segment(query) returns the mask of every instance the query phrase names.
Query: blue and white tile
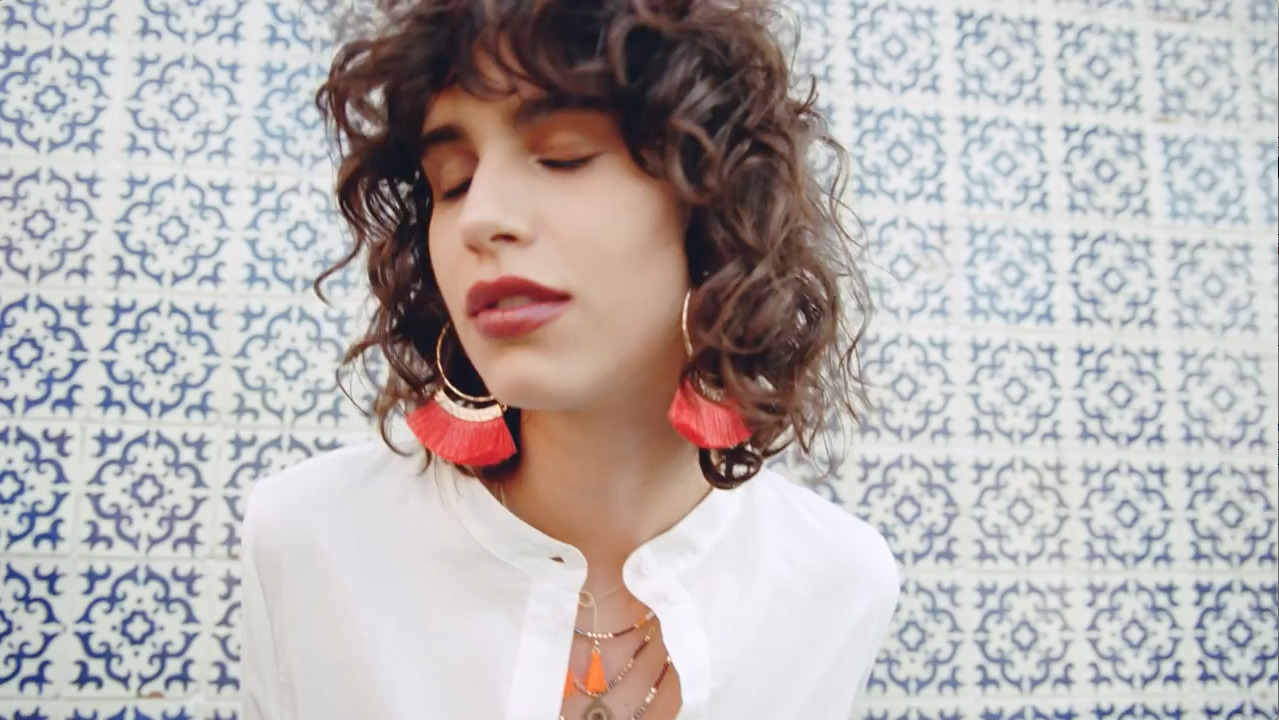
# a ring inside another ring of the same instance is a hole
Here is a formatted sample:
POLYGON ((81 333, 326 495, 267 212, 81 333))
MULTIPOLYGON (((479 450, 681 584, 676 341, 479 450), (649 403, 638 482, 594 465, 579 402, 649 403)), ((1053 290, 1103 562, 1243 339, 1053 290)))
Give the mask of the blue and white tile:
POLYGON ((1146 162, 1146 149, 1152 139, 1140 129, 1126 125, 1067 122, 1060 127, 1063 151, 1060 163, 1066 187, 1065 208, 1070 216, 1123 221, 1149 221, 1151 217, 1151 198, 1154 170, 1146 162))
POLYGON ((1174 235, 1171 241, 1171 277, 1165 282, 1173 299, 1173 327, 1182 333, 1211 335, 1217 337, 1256 337, 1259 332, 1261 305, 1253 268, 1259 264, 1254 256, 1257 249, 1252 242, 1231 238, 1174 235))
POLYGON ((852 91, 898 97, 937 97, 941 92, 940 78, 943 48, 940 41, 941 27, 948 20, 946 10, 932 3, 907 1, 875 2, 868 0, 850 0, 852 27, 846 42, 851 54, 852 91))
POLYGON ((960 9, 955 12, 955 70, 957 78, 957 94, 960 99, 992 104, 1002 107, 1042 107, 1045 100, 1044 77, 1048 70, 1041 37, 1045 23, 1035 16, 994 11, 960 9))
POLYGON ((86 426, 85 451, 86 479, 80 493, 76 531, 81 557, 130 557, 193 559, 206 555, 210 545, 214 501, 219 489, 212 472, 216 446, 214 434, 207 428, 172 426, 153 428, 120 424, 86 426))
POLYGON ((1101 21, 1088 17, 1060 19, 1051 26, 1058 48, 1054 63, 1060 89, 1060 105, 1066 112, 1105 114, 1134 117, 1140 116, 1147 108, 1148 102, 1142 93, 1141 72, 1138 48, 1140 33, 1135 25, 1101 21))
POLYGON ((216 294, 230 287, 231 279, 241 271, 231 245, 243 234, 243 215, 246 197, 242 178, 228 171, 145 167, 137 171, 130 171, 120 179, 120 193, 113 222, 113 242, 101 244, 107 249, 102 258, 100 271, 109 287, 120 291, 141 292, 170 289, 186 293, 216 294))
POLYGON ((5 53, 0 58, 0 150, 17 155, 39 155, 75 161, 91 161, 103 150, 103 140, 109 128, 106 118, 110 98, 108 89, 115 75, 124 71, 118 48, 95 37, 75 43, 51 43, 45 38, 16 36, 6 41, 5 53))
MULTIPOLYGON (((124 152, 129 161, 141 163, 178 163, 199 166, 232 167, 243 164, 241 141, 248 116, 244 105, 245 77, 250 70, 230 49, 223 55, 203 53, 186 44, 171 49, 151 35, 162 35, 171 40, 174 35, 195 36, 190 42, 230 43, 236 31, 228 27, 192 26, 196 21, 174 4, 163 17, 144 17, 142 32, 144 45, 131 58, 130 84, 123 92, 124 115, 129 119, 124 134, 124 152), (175 24, 188 26, 178 33, 158 30, 175 24)), ((208 3, 200 3, 198 13, 211 10, 208 3)), ((155 0, 157 8, 169 4, 163 0, 155 0)))
POLYGON ((1241 39, 1240 43, 1245 43, 1248 55, 1246 67, 1252 92, 1252 108, 1248 120, 1259 123, 1267 123, 1272 126, 1279 121, 1279 55, 1279 38, 1272 34, 1268 36, 1252 36, 1241 39))
POLYGON ((76 3, 60 3, 47 0, 15 0, 6 6, 1 20, 7 36, 22 36, 46 43, 57 39, 82 41, 92 39, 108 40, 120 38, 119 26, 120 4, 112 0, 86 0, 76 3))
POLYGON ((969 589, 962 579, 930 579, 908 579, 904 582, 898 606, 886 642, 867 684, 867 705, 872 704, 876 698, 893 695, 906 695, 919 701, 958 695, 967 692, 973 681, 966 657, 974 652, 971 639, 965 627, 968 620, 961 608, 964 595, 969 589))
POLYGON ((212 561, 205 565, 208 581, 199 603, 197 613, 208 630, 208 634, 202 646, 202 655, 197 658, 199 681, 198 699, 205 703, 233 703, 232 707, 238 706, 242 687, 240 670, 242 625, 241 595, 242 579, 240 562, 234 561, 212 561))
POLYGON ((1246 696, 1254 688, 1274 687, 1279 680, 1279 608, 1275 607, 1279 596, 1273 575, 1247 578, 1220 576, 1199 576, 1187 588, 1187 610, 1193 621, 1187 636, 1194 648, 1194 661, 1187 667, 1192 675, 1186 684, 1218 693, 1217 699, 1246 696))
POLYGON ((1176 428, 1170 428, 1166 419, 1172 391, 1162 382, 1164 364, 1176 361, 1154 345, 1129 345, 1081 342, 1073 349, 1076 383, 1073 389, 1073 399, 1079 413, 1078 425, 1073 434, 1085 446, 1132 450, 1163 448, 1176 428))
POLYGON ((329 165, 329 155, 321 117, 313 101, 315 91, 327 75, 327 68, 318 58, 287 56, 265 56, 255 67, 249 68, 254 74, 252 81, 260 85, 260 94, 248 107, 254 129, 248 158, 252 165, 265 170, 308 173, 320 171, 329 165))
POLYGON ((245 301, 224 307, 230 315, 226 415, 240 427, 277 427, 281 425, 333 429, 354 421, 359 417, 357 409, 338 389, 332 371, 357 332, 353 314, 344 309, 326 307, 313 300, 307 301, 245 301))
MULTIPOLYGON (((972 667, 974 688, 984 697, 1029 698, 1067 695, 1078 683, 1081 670, 1072 662, 1082 629, 1078 621, 1079 589, 1071 578, 1059 574, 1030 576, 988 575, 975 580, 969 589, 967 607, 971 609, 971 641, 977 651, 972 667)), ((1019 715, 986 714, 981 717, 1015 717, 1019 715)))
POLYGON ((1179 468, 1178 479, 1185 487, 1186 505, 1183 516, 1189 531, 1189 560, 1195 567, 1207 570, 1231 570, 1253 572, 1263 575, 1279 565, 1279 516, 1277 512, 1275 462, 1245 464, 1241 462, 1196 460, 1179 468))
POLYGON ((866 380, 871 384, 872 399, 879 408, 871 413, 863 433, 870 442, 926 442, 944 446, 960 430, 953 418, 962 374, 955 361, 962 360, 962 349, 956 346, 954 339, 942 333, 901 333, 867 335, 863 363, 866 380))
POLYGON ((1036 216, 1043 216, 1049 209, 1047 186, 1049 161, 1044 151, 1046 129, 1043 124, 1036 122, 1018 122, 995 116, 965 115, 958 117, 960 137, 958 165, 963 180, 961 201, 965 210, 973 212, 1008 213, 1036 216))
POLYGON ((28 558, 11 556, 6 552, 0 559, 0 684, 0 700, 14 698, 26 701, 54 698, 59 690, 58 668, 63 663, 73 641, 68 630, 72 623, 74 591, 67 561, 56 558, 28 558))
POLYGON ((972 503, 961 524, 971 527, 972 535, 965 559, 965 566, 996 570, 1020 570, 1032 572, 1060 569, 1074 565, 1081 548, 1081 525, 1072 511, 1078 507, 1079 470, 1052 455, 1042 456, 1019 453, 1011 456, 984 454, 971 458, 972 503))
POLYGON ((1082 502, 1078 511, 1083 537, 1081 558, 1085 567, 1101 570, 1122 570, 1135 573, 1159 569, 1168 570, 1184 560, 1181 543, 1185 489, 1180 477, 1155 455, 1146 460, 1083 460, 1080 469, 1082 473, 1082 502))
POLYGON ((1004 335, 973 336, 968 347, 971 374, 967 379, 966 401, 969 405, 969 423, 965 433, 969 442, 997 444, 1016 447, 1057 446, 1063 438, 1064 426, 1063 410, 1067 397, 1059 378, 1059 370, 1066 351, 1053 341, 1030 341, 1004 335))
POLYGON ((853 161, 851 189, 860 204, 881 204, 886 202, 927 206, 941 206, 948 190, 944 178, 948 157, 943 145, 944 124, 954 121, 938 112, 891 107, 859 105, 854 107, 849 151, 853 161))
MULTIPOLYGON (((247 178, 247 211, 243 230, 228 249, 240 258, 238 272, 231 280, 239 291, 256 295, 273 294, 288 296, 310 293, 312 281, 341 256, 346 240, 340 230, 340 221, 328 186, 306 176, 262 173, 247 178)), ((350 292, 358 286, 353 267, 335 277, 325 284, 326 291, 350 292)))
POLYGON ((961 244, 954 241, 959 231, 940 217, 934 218, 917 213, 873 213, 862 217, 867 234, 866 271, 877 315, 915 324, 945 323, 961 314, 954 306, 952 286, 960 275, 959 270, 963 263, 961 244))
POLYGON ((80 416, 89 403, 92 387, 90 353, 91 324, 95 307, 87 297, 80 294, 30 291, 23 289, 0 289, 0 352, 7 360, 0 368, 0 417, 30 419, 46 418, 67 419, 80 416))
POLYGON ((1242 79, 1234 62, 1235 40, 1231 35, 1211 33, 1196 29, 1178 32, 1159 31, 1154 34, 1156 65, 1154 70, 1160 93, 1157 108, 1158 116, 1162 119, 1183 122, 1197 122, 1217 126, 1238 124, 1242 118, 1242 79))
POLYGON ((98 322, 92 329, 95 359, 88 369, 88 409, 92 418, 111 420, 196 423, 217 422, 222 416, 225 399, 219 392, 225 351, 222 339, 229 311, 216 298, 137 293, 111 295, 98 312, 98 322))
POLYGON ((78 560, 73 576, 68 578, 71 598, 67 629, 72 637, 61 690, 63 697, 87 699, 127 696, 154 699, 189 696, 199 688, 197 660, 212 628, 198 614, 200 595, 210 591, 211 582, 199 563, 163 561, 150 562, 136 558, 127 560, 78 560))
POLYGON ((845 508, 872 524, 886 537, 898 563, 909 572, 916 568, 936 569, 961 567, 961 517, 971 505, 973 490, 969 480, 972 470, 970 466, 946 453, 928 452, 908 452, 886 449, 866 449, 857 452, 842 470, 845 508))
POLYGON ((1267 408, 1277 400, 1266 393, 1263 377, 1263 365, 1260 355, 1254 352, 1236 351, 1223 348, 1197 347, 1179 350, 1176 360, 1181 381, 1175 392, 1176 401, 1183 414, 1177 432, 1179 442, 1190 448, 1248 452, 1262 451, 1266 446, 1267 426, 1267 408))
POLYGON ((259 40, 270 53, 322 56, 331 55, 334 45, 333 30, 331 20, 334 3, 330 0, 302 0, 295 2, 280 0, 256 0, 250 3, 244 14, 258 21, 263 33, 259 40))
POLYGON ((1094 691, 1139 692, 1156 694, 1169 686, 1178 686, 1185 680, 1179 650, 1181 644, 1187 642, 1188 629, 1180 625, 1176 610, 1180 601, 1178 584, 1168 576, 1143 576, 1140 580, 1115 576, 1103 576, 1089 582, 1085 589, 1088 621, 1080 634, 1086 658, 1081 685, 1094 691))
POLYGON ((1158 137, 1162 166, 1159 170, 1160 179, 1158 184, 1167 213, 1166 220, 1172 224, 1219 228, 1243 227, 1248 224, 1242 145, 1238 138, 1205 131, 1199 132, 1161 132, 1158 137))
POLYGON ((1247 186, 1253 190, 1249 194, 1254 197, 1258 212, 1256 225, 1274 229, 1279 226, 1279 142, 1268 139, 1249 141, 1255 170, 1252 176, 1254 181, 1247 186))
POLYGON ((1230 21, 1234 19, 1234 0, 1144 0, 1148 10, 1153 16, 1161 20, 1180 21, 1230 21))
POLYGON ((1261 28, 1273 28, 1279 25, 1279 5, 1268 0, 1246 0, 1248 17, 1248 21, 1261 28))
POLYGON ((0 422, 0 552, 6 557, 68 555, 74 545, 73 510, 83 473, 83 440, 80 427, 74 423, 24 420, 18 424, 11 420, 0 422))
POLYGON ((966 280, 966 317, 971 322, 984 325, 1031 326, 1051 325, 1058 311, 1053 301, 1058 280, 1053 261, 1052 248, 1054 241, 1051 230, 1026 223, 969 222, 961 230, 967 252, 964 262, 964 273, 966 280))
POLYGON ((138 7, 134 26, 129 29, 134 40, 153 45, 183 46, 201 50, 207 54, 220 51, 234 53, 245 48, 246 10, 250 0, 204 0, 193 6, 183 0, 147 0, 138 7))
POLYGON ((1123 331, 1127 334, 1136 331, 1154 332, 1167 320, 1158 316, 1155 300, 1157 290, 1162 284, 1156 273, 1155 249, 1150 235, 1136 231, 1078 228, 1072 227, 1067 230, 1071 257, 1068 274, 1070 310, 1062 313, 1076 329, 1082 331, 1123 331))
POLYGON ((111 218, 103 216, 103 176, 92 163, 50 162, 34 158, 0 157, 0 286, 38 287, 56 283, 64 287, 87 286, 94 282, 94 257, 106 243, 111 218))

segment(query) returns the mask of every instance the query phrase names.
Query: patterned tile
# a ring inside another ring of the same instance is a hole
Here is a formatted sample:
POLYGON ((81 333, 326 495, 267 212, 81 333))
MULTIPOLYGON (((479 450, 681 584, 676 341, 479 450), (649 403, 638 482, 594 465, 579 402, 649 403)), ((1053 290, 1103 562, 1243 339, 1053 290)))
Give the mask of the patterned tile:
POLYGON ((50 554, 68 551, 74 489, 72 482, 80 470, 80 440, 78 428, 71 424, 25 421, 20 425, 10 423, 0 424, 0 548, 5 555, 50 554))
POLYGON ((1070 252, 1072 260, 1068 275, 1071 289, 1073 324, 1081 328, 1113 328, 1155 330, 1157 326, 1154 298, 1158 283, 1154 270, 1155 266, 1151 238, 1112 231, 1072 230, 1070 234, 1070 252))
POLYGON ((992 12, 981 13, 961 10, 956 13, 957 36, 955 52, 959 71, 958 97, 1003 105, 1041 106, 1043 102, 1043 78, 1045 63, 1039 38, 1040 21, 1032 16, 1010 16, 992 12))
POLYGON ((1143 111, 1138 50, 1138 34, 1135 28, 1091 22, 1071 21, 1057 21, 1055 28, 1059 48, 1056 64, 1061 90, 1061 105, 1065 110, 1136 115, 1143 111))
POLYGON ((1150 218, 1150 194, 1151 172, 1145 160, 1146 137, 1140 130, 1104 125, 1066 124, 1062 129, 1064 146, 1063 173, 1067 188, 1066 209, 1073 216, 1084 216, 1115 220, 1141 220, 1150 218))
POLYGON ((1160 90, 1158 111, 1163 117, 1217 124, 1239 122, 1241 78, 1232 60, 1235 49, 1232 39, 1197 33, 1176 33, 1160 32, 1155 35, 1157 59, 1156 77, 1160 90))

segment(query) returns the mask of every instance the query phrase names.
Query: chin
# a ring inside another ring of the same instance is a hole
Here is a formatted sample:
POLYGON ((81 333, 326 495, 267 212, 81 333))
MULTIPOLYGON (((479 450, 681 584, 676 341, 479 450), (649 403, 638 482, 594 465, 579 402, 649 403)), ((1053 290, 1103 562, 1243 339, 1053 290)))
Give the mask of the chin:
POLYGON ((510 357, 488 365, 483 375, 487 388, 496 398, 509 407, 532 410, 561 410, 584 404, 584 383, 581 377, 565 372, 563 368, 549 367, 533 359, 510 357))

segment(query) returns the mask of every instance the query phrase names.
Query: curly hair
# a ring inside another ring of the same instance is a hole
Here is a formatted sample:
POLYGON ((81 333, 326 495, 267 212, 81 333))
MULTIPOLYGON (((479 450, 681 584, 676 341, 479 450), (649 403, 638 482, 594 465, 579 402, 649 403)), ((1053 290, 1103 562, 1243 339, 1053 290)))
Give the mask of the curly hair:
MULTIPOLYGON (((856 218, 841 201, 848 157, 816 107, 816 84, 810 77, 806 94, 792 96, 790 65, 771 27, 781 16, 765 2, 713 0, 382 0, 381 18, 341 44, 315 99, 337 148, 336 202, 355 239, 348 252, 316 280, 314 288, 323 300, 322 281, 364 255, 376 309, 364 335, 347 350, 338 372, 376 352, 388 365, 371 406, 383 438, 394 449, 387 425, 393 417, 426 401, 440 382, 434 345, 449 316, 431 271, 426 239, 432 209, 430 188, 418 161, 421 129, 434 96, 453 86, 484 98, 508 93, 480 70, 479 57, 496 63, 501 72, 546 92, 579 99, 612 115, 637 167, 672 186, 689 214, 684 244, 696 299, 688 319, 694 350, 682 374, 726 391, 741 407, 752 434, 746 444, 725 451, 701 451, 702 474, 716 487, 733 488, 757 474, 764 460, 796 442, 806 454, 819 432, 837 417, 859 418, 866 396, 857 350, 871 311, 866 285, 852 251, 857 246, 842 217, 856 218), (835 165, 825 182, 808 160, 822 148, 835 165)), ((456 346, 443 361, 454 384, 482 388, 482 381, 456 346)), ((506 416, 518 443, 518 409, 506 416)), ((468 474, 487 475, 495 469, 460 468, 468 474)))

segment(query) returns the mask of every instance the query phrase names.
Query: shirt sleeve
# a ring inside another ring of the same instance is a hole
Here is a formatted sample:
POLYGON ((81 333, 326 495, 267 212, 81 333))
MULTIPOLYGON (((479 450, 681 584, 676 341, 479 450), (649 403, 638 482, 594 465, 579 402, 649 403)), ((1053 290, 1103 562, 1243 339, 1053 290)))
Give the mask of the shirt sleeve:
POLYGON ((257 540, 251 492, 243 528, 241 606, 242 639, 241 646, 241 692, 246 720, 284 720, 282 693, 274 632, 255 556, 260 550, 257 540))
POLYGON ((870 676, 878 658, 879 651, 886 641, 892 627, 892 620, 900 600, 901 584, 902 579, 896 561, 887 546, 880 537, 881 548, 879 553, 881 560, 879 591, 875 594, 875 600, 870 615, 871 621, 869 627, 858 628, 853 635, 853 642, 866 650, 865 665, 855 686, 854 706, 850 711, 861 705, 861 701, 866 693, 870 676))

